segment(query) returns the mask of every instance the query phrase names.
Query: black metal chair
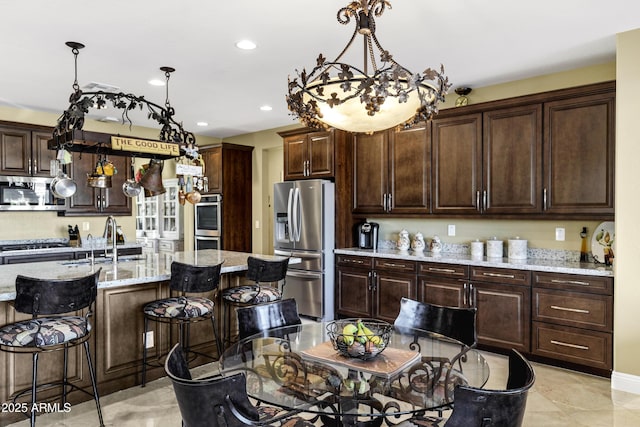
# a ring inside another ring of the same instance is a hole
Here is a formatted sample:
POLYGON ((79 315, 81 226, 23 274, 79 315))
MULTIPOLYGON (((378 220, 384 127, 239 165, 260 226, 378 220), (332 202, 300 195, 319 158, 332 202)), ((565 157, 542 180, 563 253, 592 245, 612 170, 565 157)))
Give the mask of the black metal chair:
POLYGON ((97 293, 97 286, 100 269, 88 276, 72 279, 51 280, 32 278, 18 275, 16 279, 16 298, 14 304, 15 311, 32 315, 31 319, 11 323, 0 328, 0 350, 12 353, 32 353, 32 381, 31 388, 15 393, 13 397, 14 402, 26 393, 31 392, 30 419, 31 426, 35 426, 36 412, 37 390, 44 387, 62 386, 62 405, 66 405, 68 391, 78 390, 92 396, 96 404, 100 426, 104 426, 89 343, 92 328, 90 322, 97 293), (92 386, 91 392, 70 382, 67 375, 68 348, 83 344, 92 386), (63 350, 64 354, 62 381, 37 385, 38 358, 41 353, 49 352, 63 350), (71 313, 86 309, 85 315, 75 315, 71 313))
MULTIPOLYGON (((272 329, 281 327, 292 326, 292 331, 294 331, 296 326, 301 324, 296 301, 293 298, 252 306, 236 308, 238 322, 239 338, 242 339, 262 332, 267 333, 272 329)), ((284 336, 287 331, 281 331, 284 336)))
MULTIPOLYGON (((399 330, 412 331, 415 336, 414 345, 417 345, 418 337, 422 334, 417 331, 423 331, 427 334, 437 334, 451 338, 462 344, 460 351, 451 358, 443 358, 435 359, 428 356, 423 356, 422 361, 432 368, 433 377, 432 386, 434 390, 438 387, 442 387, 447 401, 451 401, 454 387, 459 378, 454 374, 453 367, 457 363, 461 372, 463 368, 463 363, 469 350, 477 346, 476 314, 477 308, 446 307, 417 301, 404 297, 401 300, 400 311, 394 322, 394 327, 399 330)), ((444 409, 450 409, 450 405, 437 410, 440 418, 444 409)), ((435 422, 439 420, 427 418, 428 422, 435 422)))
POLYGON ((247 260, 248 268, 246 278, 254 283, 253 284, 238 286, 222 290, 222 299, 225 304, 224 308, 225 312, 224 317, 226 325, 225 330, 225 343, 231 343, 231 319, 230 308, 252 306, 277 301, 282 299, 282 292, 286 283, 286 277, 289 261, 288 257, 282 260, 267 260, 260 258, 249 256, 247 260), (282 281, 282 288, 268 285, 267 283, 278 283, 282 281))
POLYGON ((465 386, 456 386, 454 393, 454 406, 452 414, 444 425, 448 427, 518 427, 522 426, 529 389, 533 386, 535 379, 535 373, 529 361, 513 348, 509 355, 509 373, 506 390, 488 390, 465 386))
POLYGON ((212 427, 225 426, 230 427, 250 425, 270 425, 277 422, 298 427, 309 427, 314 425, 301 418, 297 417, 291 412, 265 405, 256 406, 252 405, 247 395, 245 374, 241 372, 224 376, 215 376, 199 379, 192 379, 183 351, 178 342, 170 352, 165 363, 165 370, 172 383, 182 418, 184 427, 212 427))
POLYGON ((147 360, 147 332, 149 328, 149 321, 172 324, 177 324, 179 328, 179 341, 187 354, 201 355, 216 360, 213 356, 197 352, 190 347, 190 324, 206 320, 211 320, 214 336, 216 341, 218 357, 222 354, 223 349, 216 324, 215 317, 214 303, 212 299, 199 296, 187 296, 187 294, 216 291, 220 284, 222 263, 211 266, 196 266, 173 261, 171 267, 170 290, 179 294, 178 296, 156 300, 146 304, 143 309, 144 317, 143 362, 141 387, 146 385, 146 366, 157 366, 147 360))

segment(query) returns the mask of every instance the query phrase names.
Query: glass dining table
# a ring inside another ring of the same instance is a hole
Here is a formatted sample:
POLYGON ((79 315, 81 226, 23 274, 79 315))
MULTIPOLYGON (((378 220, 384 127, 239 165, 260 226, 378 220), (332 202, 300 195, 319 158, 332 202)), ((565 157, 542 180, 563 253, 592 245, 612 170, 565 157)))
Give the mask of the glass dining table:
POLYGON ((343 356, 334 348, 327 329, 328 322, 311 322, 291 327, 278 328, 241 340, 226 350, 220 360, 219 369, 223 375, 242 371, 246 374, 248 395, 255 400, 291 411, 308 414, 313 422, 320 420, 323 425, 332 426, 353 425, 371 427, 378 427, 384 422, 388 425, 394 425, 406 418, 423 415, 428 411, 442 409, 453 403, 455 385, 462 384, 482 388, 489 378, 489 366, 480 352, 448 337, 414 329, 392 329, 387 347, 372 359, 364 360, 343 356))

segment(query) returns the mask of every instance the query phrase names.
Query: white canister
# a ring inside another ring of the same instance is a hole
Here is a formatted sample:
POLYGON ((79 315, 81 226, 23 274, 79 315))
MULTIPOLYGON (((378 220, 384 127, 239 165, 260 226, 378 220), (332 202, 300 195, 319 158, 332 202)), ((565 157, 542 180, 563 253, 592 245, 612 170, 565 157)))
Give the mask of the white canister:
POLYGON ((498 239, 494 237, 486 241, 487 247, 487 258, 503 258, 503 241, 498 239))
POLYGON ((477 240, 471 242, 471 256, 474 258, 482 258, 484 254, 484 244, 483 242, 476 239, 477 240))
POLYGON ((518 236, 513 239, 508 239, 508 259, 523 260, 527 259, 527 240, 521 239, 518 236))

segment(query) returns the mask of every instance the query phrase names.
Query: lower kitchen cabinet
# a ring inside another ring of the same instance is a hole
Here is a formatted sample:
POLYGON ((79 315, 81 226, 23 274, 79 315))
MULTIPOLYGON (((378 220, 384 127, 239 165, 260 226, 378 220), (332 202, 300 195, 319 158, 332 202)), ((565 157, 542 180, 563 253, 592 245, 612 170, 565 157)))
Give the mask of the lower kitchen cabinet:
POLYGON ((464 265, 459 265, 435 263, 418 263, 419 297, 420 301, 437 305, 453 307, 468 307, 468 273, 469 267, 464 265))
POLYGON ((361 257, 345 255, 336 255, 336 310, 338 317, 371 317, 393 323, 399 312, 400 302, 403 297, 417 299, 417 291, 416 262, 392 259, 361 257))
POLYGON ((533 306, 532 353, 544 357, 595 368, 595 373, 603 373, 608 376, 612 370, 613 336, 613 278, 534 272, 533 289, 533 306))

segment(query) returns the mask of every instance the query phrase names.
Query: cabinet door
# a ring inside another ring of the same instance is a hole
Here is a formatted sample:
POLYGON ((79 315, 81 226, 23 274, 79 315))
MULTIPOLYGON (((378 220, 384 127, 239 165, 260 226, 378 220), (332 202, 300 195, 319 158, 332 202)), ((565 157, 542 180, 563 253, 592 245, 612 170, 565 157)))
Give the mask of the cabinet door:
POLYGON ((32 174, 38 176, 44 176, 49 177, 51 174, 50 162, 56 158, 56 150, 49 150, 47 145, 48 140, 52 138, 52 132, 32 132, 32 158, 33 166, 32 174))
POLYGON ((615 95, 610 93, 545 103, 544 149, 546 202, 545 211, 551 213, 569 213, 614 214, 614 142, 615 119, 614 115, 615 95))
POLYGON ((483 213, 535 213, 542 212, 542 134, 542 104, 499 110, 484 113, 483 120, 483 207, 483 213))
POLYGON ((367 269, 358 269, 339 267, 336 271, 336 311, 339 317, 373 317, 372 300, 372 271, 367 269))
POLYGON ((11 128, 0 128, 0 173, 6 175, 17 175, 21 176, 30 175, 31 171, 30 159, 31 131, 11 128))
POLYGON ((471 115, 433 120, 432 125, 432 183, 433 213, 460 214, 479 214, 481 206, 482 166, 482 117, 479 113, 471 115))
POLYGON ((301 135, 297 135, 285 137, 283 141, 284 155, 284 180, 293 180, 306 178, 305 177, 307 154, 307 137, 306 133, 301 135))
POLYGON ((419 276, 420 301, 431 304, 452 307, 466 307, 468 302, 467 297, 467 284, 465 280, 431 277, 425 277, 419 276))
POLYGON ((131 198, 126 196, 122 190, 123 183, 131 176, 131 169, 130 165, 131 159, 127 157, 111 156, 109 159, 117 169, 118 173, 112 176, 112 188, 102 190, 105 204, 102 213, 130 215, 132 211, 132 205, 131 198))
POLYGON ((472 282, 470 296, 472 305, 477 307, 477 331, 479 344, 508 349, 514 348, 520 351, 530 352, 531 287, 494 283, 472 282))
POLYGON ((320 132, 307 135, 308 153, 308 157, 307 176, 313 178, 328 178, 334 176, 334 141, 332 132, 320 132))
POLYGON ((92 187, 87 186, 87 174, 91 174, 95 167, 96 161, 95 156, 87 153, 73 153, 72 164, 67 166, 70 167, 69 173, 71 178, 76 182, 77 187, 77 191, 69 200, 69 207, 66 213, 83 212, 98 212, 98 190, 92 187))
POLYGON ((427 125, 419 128, 397 131, 389 131, 390 166, 389 171, 390 192, 391 196, 390 208, 392 213, 429 213, 429 205, 430 159, 430 138, 427 125))
POLYGON ((385 208, 384 198, 388 195, 389 190, 388 179, 388 167, 389 163, 388 152, 388 140, 386 132, 379 132, 371 135, 359 134, 354 137, 354 191, 353 195, 354 205, 354 213, 385 213, 385 208))
POLYGON ((212 148, 201 151, 205 165, 205 170, 204 175, 208 178, 209 192, 216 193, 221 193, 222 191, 223 180, 222 161, 222 147, 214 147, 212 148))
POLYGON ((404 297, 417 300, 417 281, 415 275, 399 274, 397 272, 376 270, 374 273, 374 287, 373 294, 375 299, 373 315, 374 318, 393 323, 399 313, 401 300, 404 297))

